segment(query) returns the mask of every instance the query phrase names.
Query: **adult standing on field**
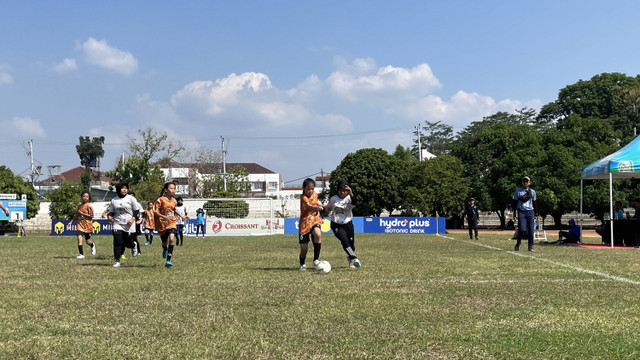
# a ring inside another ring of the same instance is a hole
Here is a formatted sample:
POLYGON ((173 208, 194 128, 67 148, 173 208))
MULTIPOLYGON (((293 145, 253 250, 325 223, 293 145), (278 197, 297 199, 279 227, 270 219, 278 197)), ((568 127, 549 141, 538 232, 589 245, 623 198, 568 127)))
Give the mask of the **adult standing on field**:
POLYGON ((469 236, 472 241, 473 238, 473 234, 475 231, 475 239, 478 240, 478 231, 479 211, 478 207, 474 198, 470 198, 468 202, 465 207, 465 218, 467 219, 469 232, 469 236))
POLYGON ((517 241, 514 250, 518 251, 525 233, 527 234, 528 246, 528 251, 533 252, 534 221, 537 216, 536 202, 537 198, 535 190, 530 188, 531 180, 528 176, 522 177, 522 186, 516 189, 513 196, 513 207, 515 209, 515 214, 517 217, 518 230, 517 241))

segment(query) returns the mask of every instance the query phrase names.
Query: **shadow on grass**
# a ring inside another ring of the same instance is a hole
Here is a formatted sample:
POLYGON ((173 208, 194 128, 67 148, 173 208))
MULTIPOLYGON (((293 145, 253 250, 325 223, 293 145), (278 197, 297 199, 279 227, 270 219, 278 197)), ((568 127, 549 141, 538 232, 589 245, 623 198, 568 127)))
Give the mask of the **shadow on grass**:
POLYGON ((269 271, 296 271, 300 272, 301 271, 297 268, 293 267, 264 267, 262 268, 252 268, 252 270, 269 271))
MULTIPOLYGON (((147 268, 164 267, 164 265, 154 264, 133 264, 121 263, 121 268, 147 268)), ((109 263, 84 263, 80 264, 81 266, 96 267, 112 267, 113 263, 111 262, 107 262, 109 263)))

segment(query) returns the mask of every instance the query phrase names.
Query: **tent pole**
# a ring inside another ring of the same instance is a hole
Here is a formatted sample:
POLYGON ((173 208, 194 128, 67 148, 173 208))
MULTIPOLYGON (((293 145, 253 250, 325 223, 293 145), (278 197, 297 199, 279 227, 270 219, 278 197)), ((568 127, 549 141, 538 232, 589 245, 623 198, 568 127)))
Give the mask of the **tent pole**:
POLYGON ((580 205, 579 203, 580 210, 580 214, 579 218, 580 224, 580 240, 579 238, 580 243, 584 242, 582 241, 583 235, 582 237, 583 231, 583 179, 581 176, 580 185, 580 205))
POLYGON ((613 199, 612 184, 612 174, 613 173, 609 172, 609 181, 610 181, 609 185, 610 205, 610 213, 609 211, 610 217, 610 226, 611 246, 613 249, 614 245, 614 223, 613 204, 612 197, 613 199))

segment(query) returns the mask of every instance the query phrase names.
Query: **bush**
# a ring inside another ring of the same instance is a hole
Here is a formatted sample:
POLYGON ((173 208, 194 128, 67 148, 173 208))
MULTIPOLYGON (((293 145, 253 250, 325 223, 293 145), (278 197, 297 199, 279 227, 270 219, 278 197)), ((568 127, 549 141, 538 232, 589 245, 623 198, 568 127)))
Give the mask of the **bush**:
POLYGON ((52 191, 47 194, 47 200, 51 202, 49 210, 50 219, 71 219, 75 217, 78 205, 81 201, 80 193, 82 192, 82 183, 71 182, 67 181, 62 183, 58 189, 52 191))
POLYGON ((208 200, 203 206, 203 208, 206 212, 207 216, 211 216, 221 218, 246 218, 249 213, 249 205, 247 202, 240 200, 208 200))

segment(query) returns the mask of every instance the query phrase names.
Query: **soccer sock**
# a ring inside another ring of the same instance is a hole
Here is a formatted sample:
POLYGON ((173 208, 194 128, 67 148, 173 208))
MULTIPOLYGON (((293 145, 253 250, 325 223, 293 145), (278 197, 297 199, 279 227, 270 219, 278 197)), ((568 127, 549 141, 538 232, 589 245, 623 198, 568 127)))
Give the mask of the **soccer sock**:
POLYGON ((149 238, 149 244, 152 244, 153 238, 153 234, 151 234, 149 238))
POLYGON ((320 254, 321 250, 321 243, 315 243, 313 244, 314 250, 314 261, 319 259, 320 254))
POLYGON ((137 248, 138 254, 141 254, 140 242, 138 241, 136 241, 137 248))
POLYGON ((167 261, 170 261, 172 257, 172 253, 174 248, 174 245, 169 245, 168 248, 167 261))
POLYGON ((304 265, 306 261, 306 256, 304 257, 300 257, 299 262, 300 260, 300 265, 304 265))
POLYGON ((82 245, 78 245, 79 254, 82 255, 83 255, 83 247, 82 245))
POLYGON ((149 241, 149 234, 145 233, 145 238, 148 243, 149 241))

